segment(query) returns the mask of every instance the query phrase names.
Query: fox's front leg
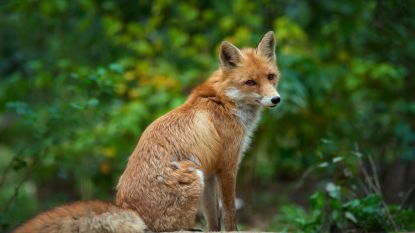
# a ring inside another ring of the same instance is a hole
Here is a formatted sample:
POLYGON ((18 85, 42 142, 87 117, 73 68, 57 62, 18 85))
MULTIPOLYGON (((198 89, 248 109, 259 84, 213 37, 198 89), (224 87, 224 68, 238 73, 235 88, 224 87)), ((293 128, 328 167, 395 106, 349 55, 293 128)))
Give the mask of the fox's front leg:
POLYGON ((203 210, 205 217, 207 221, 209 231, 220 231, 221 229, 220 214, 219 205, 218 200, 219 202, 219 194, 218 185, 219 187, 217 175, 214 174, 206 180, 203 198, 203 210))
POLYGON ((219 175, 222 194, 222 204, 224 216, 224 223, 226 231, 237 231, 237 228, 235 218, 235 202, 236 182, 237 168, 227 168, 220 171, 219 175))

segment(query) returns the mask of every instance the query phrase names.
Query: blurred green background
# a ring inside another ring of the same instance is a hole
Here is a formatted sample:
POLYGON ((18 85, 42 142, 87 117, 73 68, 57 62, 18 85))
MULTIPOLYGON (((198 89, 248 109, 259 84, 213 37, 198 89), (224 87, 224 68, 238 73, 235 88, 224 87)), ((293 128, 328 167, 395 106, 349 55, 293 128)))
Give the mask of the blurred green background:
POLYGON ((415 194, 412 190, 415 183, 415 48, 415 3, 411 1, 333 1, 329 0, 307 1, 286 0, 184 1, 160 0, 155 1, 109 0, 2 0, 0 5, 0 231, 7 231, 42 210, 75 200, 101 199, 112 201, 116 183, 143 130, 156 118, 184 102, 191 89, 206 79, 218 66, 218 46, 225 38, 240 47, 256 46, 265 31, 274 30, 277 38, 277 61, 283 76, 278 87, 283 101, 276 109, 265 110, 251 147, 240 168, 237 196, 245 203, 238 213, 240 229, 270 231, 338 232, 359 229, 368 231, 415 230, 415 194))

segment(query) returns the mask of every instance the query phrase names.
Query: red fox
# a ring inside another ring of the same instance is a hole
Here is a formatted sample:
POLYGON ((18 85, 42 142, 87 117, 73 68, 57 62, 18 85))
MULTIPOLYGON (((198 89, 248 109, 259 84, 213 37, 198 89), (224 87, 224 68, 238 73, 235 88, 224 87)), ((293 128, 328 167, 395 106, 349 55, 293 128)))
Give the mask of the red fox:
POLYGON ((235 192, 238 167, 243 155, 250 143, 250 139, 259 121, 261 107, 275 107, 280 101, 280 96, 275 88, 279 78, 279 71, 276 65, 275 44, 274 32, 268 32, 263 37, 256 49, 249 48, 240 50, 229 42, 222 42, 220 49, 220 67, 201 85, 194 90, 185 103, 153 122, 143 133, 129 160, 125 170, 119 180, 117 188, 116 203, 121 207, 135 210, 152 231, 170 231, 193 228, 198 205, 201 200, 210 231, 221 231, 218 203, 218 193, 221 193, 225 228, 228 232, 237 230, 235 220, 235 192), (201 170, 188 174, 184 182, 171 185, 168 180, 180 166, 179 161, 184 161, 201 170))
POLYGON ((275 107, 280 101, 280 96, 276 90, 276 85, 279 79, 279 72, 276 64, 274 32, 268 32, 263 37, 256 49, 249 48, 240 50, 229 42, 222 42, 220 49, 220 67, 206 82, 195 89, 185 103, 152 123, 144 132, 129 160, 126 168, 119 181, 117 188, 116 205, 97 201, 89 202, 79 202, 56 208, 40 214, 16 229, 14 233, 59 233, 91 232, 122 233, 143 232, 147 229, 157 231, 189 230, 193 228, 199 203, 201 200, 210 231, 221 231, 221 225, 219 217, 218 198, 221 192, 225 230, 230 231, 236 230, 235 217, 235 194, 237 170, 244 153, 250 144, 250 140, 259 120, 261 107, 275 107))
MULTIPOLYGON (((89 201, 87 202, 77 202, 67 205, 55 208, 40 214, 33 218, 14 230, 14 233, 142 233, 147 231, 147 227, 136 211, 119 207, 113 204, 97 201, 89 201)), ((169 177, 158 177, 157 180, 164 183, 168 187, 173 190, 179 190, 188 194, 194 192, 200 193, 201 189, 192 191, 194 185, 190 185, 195 182, 202 183, 201 173, 192 162, 183 161, 172 163, 168 169, 172 170, 169 177)), ((174 211, 174 208, 165 207, 165 211, 174 211)), ((150 193, 147 195, 159 195, 150 193)))

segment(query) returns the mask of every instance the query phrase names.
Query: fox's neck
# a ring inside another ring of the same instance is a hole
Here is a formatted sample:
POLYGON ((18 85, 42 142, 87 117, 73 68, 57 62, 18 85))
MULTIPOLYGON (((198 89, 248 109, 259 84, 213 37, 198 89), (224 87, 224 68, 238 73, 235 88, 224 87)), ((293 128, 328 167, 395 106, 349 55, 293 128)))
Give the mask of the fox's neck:
POLYGON ((204 83, 196 88, 191 96, 188 100, 192 101, 200 97, 205 98, 209 98, 216 102, 216 101, 221 104, 232 110, 234 116, 237 118, 245 130, 247 135, 251 135, 257 126, 258 122, 260 118, 260 113, 261 107, 258 105, 246 102, 242 100, 240 101, 235 101, 225 94, 227 86, 221 82, 223 74, 220 70, 214 72, 210 78, 204 83))
POLYGON ((244 103, 234 103, 236 104, 236 108, 235 109, 234 114, 244 128, 244 136, 240 147, 239 162, 243 159, 245 151, 248 149, 251 143, 251 139, 260 119, 261 107, 260 107, 256 105, 251 105, 244 103))
POLYGON ((234 114, 238 119, 241 123, 248 134, 251 134, 253 130, 255 130, 257 126, 258 122, 260 118, 260 107, 257 105, 248 104, 244 103, 235 103, 235 107, 234 114))

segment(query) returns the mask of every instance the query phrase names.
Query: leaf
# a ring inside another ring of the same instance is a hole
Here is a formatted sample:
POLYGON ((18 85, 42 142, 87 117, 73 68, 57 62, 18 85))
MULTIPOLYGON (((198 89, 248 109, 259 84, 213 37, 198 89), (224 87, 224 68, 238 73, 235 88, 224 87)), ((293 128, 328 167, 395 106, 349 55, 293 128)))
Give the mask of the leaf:
POLYGON ((335 185, 334 183, 330 182, 326 185, 326 191, 328 192, 329 196, 335 199, 339 199, 340 197, 340 187, 335 185))
POLYGON ((29 113, 32 111, 29 108, 27 103, 26 102, 16 101, 11 101, 6 103, 6 107, 14 111, 19 115, 24 115, 29 113))
POLYGON ((358 222, 356 218, 353 214, 354 213, 352 213, 348 211, 346 212, 345 213, 345 217, 354 223, 357 223, 358 222))
POLYGON ((318 165, 320 168, 324 168, 329 166, 329 163, 328 162, 325 162, 321 163, 318 165))
POLYGON ((12 165, 13 170, 17 171, 25 167, 27 167, 27 162, 24 160, 20 158, 16 157, 13 162, 13 167, 12 165))
POLYGON ((312 207, 314 209, 318 211, 323 208, 325 200, 324 197, 324 193, 322 192, 315 192, 310 198, 310 204, 312 207))
POLYGON ((338 156, 332 159, 333 164, 334 163, 337 163, 343 160, 343 157, 339 156, 338 156))
POLYGON ((351 207, 349 208, 355 208, 359 207, 360 203, 360 200, 358 199, 354 199, 344 204, 343 207, 347 208, 351 207))
POLYGON ((71 105, 70 106, 75 109, 81 110, 84 109, 84 105, 83 107, 82 105, 78 103, 73 102, 69 104, 71 105))
POLYGON ((90 98, 92 99, 89 99, 87 104, 89 105, 87 106, 93 107, 97 106, 99 104, 99 100, 95 98, 90 98))
POLYGON ((123 66, 120 66, 122 65, 115 63, 113 63, 109 65, 109 69, 112 71, 120 74, 124 71, 123 66))

